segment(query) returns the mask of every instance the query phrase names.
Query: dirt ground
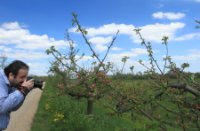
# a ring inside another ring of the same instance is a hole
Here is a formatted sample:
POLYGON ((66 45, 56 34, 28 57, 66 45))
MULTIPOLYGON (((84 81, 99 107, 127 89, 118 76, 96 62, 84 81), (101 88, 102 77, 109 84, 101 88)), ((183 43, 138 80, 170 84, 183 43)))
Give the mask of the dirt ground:
POLYGON ((27 96, 22 106, 16 111, 11 113, 11 117, 10 122, 7 129, 4 131, 30 131, 31 125, 34 118, 34 116, 37 110, 38 105, 42 92, 40 89, 33 89, 27 96))

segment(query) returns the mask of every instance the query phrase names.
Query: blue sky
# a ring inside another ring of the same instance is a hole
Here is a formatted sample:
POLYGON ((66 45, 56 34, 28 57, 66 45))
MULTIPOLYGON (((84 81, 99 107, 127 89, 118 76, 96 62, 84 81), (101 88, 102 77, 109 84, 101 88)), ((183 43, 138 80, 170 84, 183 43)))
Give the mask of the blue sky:
POLYGON ((101 57, 105 53, 106 47, 119 28, 120 33, 108 57, 107 61, 111 61, 115 64, 116 68, 121 68, 121 58, 126 55, 130 57, 126 69, 127 72, 130 65, 135 65, 135 72, 146 70, 136 62, 141 58, 148 66, 146 51, 138 42, 138 38, 132 30, 138 27, 142 29, 143 37, 149 41, 151 41, 156 57, 161 65, 165 50, 160 41, 163 35, 169 36, 169 52, 175 62, 179 65, 184 62, 190 63, 190 67, 187 71, 199 72, 200 56, 200 47, 199 43, 200 39, 200 29, 195 29, 196 24, 194 20, 200 20, 200 0, 83 0, 50 0, 17 0, 13 1, 9 0, 0 0, 0 54, 6 55, 10 61, 17 59, 23 60, 29 64, 31 68, 30 73, 40 75, 45 75, 48 69, 51 58, 43 52, 52 45, 55 45, 59 50, 66 51, 68 45, 64 35, 66 29, 69 29, 71 35, 80 51, 80 53, 85 52, 86 56, 82 62, 82 65, 87 64, 92 60, 88 49, 79 33, 74 32, 74 27, 71 26, 72 12, 76 12, 82 26, 88 30, 88 38, 93 44, 94 48, 101 57))

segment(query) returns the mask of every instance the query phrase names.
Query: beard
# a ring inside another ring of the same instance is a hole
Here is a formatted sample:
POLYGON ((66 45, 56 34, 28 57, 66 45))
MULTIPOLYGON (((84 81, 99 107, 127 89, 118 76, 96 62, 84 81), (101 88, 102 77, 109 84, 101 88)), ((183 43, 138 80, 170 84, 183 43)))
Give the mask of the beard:
POLYGON ((21 84, 22 83, 17 82, 19 81, 14 80, 10 82, 11 87, 19 88, 21 84))

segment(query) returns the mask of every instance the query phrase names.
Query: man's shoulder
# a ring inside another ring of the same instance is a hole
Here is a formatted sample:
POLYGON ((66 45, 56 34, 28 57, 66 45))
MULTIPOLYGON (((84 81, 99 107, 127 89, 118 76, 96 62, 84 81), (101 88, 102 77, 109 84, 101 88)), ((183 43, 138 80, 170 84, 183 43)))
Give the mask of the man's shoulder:
POLYGON ((0 82, 2 82, 2 81, 6 83, 8 83, 7 77, 6 76, 3 70, 0 70, 0 82))
POLYGON ((3 77, 3 72, 4 74, 3 70, 0 70, 0 79, 4 78, 3 77))
POLYGON ((0 71, 0 98, 3 98, 7 96, 8 94, 8 89, 6 85, 6 80, 5 82, 4 74, 3 73, 5 72, 0 71))
POLYGON ((2 81, 9 85, 10 85, 10 83, 6 75, 2 69, 0 72, 0 81, 2 81))
POLYGON ((1 69, 0 72, 0 78, 3 78, 5 75, 4 70, 1 69))

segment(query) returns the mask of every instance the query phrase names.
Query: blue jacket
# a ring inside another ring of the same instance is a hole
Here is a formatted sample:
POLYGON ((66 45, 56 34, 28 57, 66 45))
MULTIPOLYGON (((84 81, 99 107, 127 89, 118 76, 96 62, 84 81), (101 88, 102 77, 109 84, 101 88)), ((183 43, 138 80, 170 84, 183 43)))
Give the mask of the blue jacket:
POLYGON ((24 97, 22 93, 15 88, 14 87, 10 87, 10 83, 3 70, 1 70, 0 73, 0 130, 8 128, 7 127, 10 119, 10 115, 11 111, 14 111, 18 109, 22 104, 24 100, 24 97))

